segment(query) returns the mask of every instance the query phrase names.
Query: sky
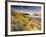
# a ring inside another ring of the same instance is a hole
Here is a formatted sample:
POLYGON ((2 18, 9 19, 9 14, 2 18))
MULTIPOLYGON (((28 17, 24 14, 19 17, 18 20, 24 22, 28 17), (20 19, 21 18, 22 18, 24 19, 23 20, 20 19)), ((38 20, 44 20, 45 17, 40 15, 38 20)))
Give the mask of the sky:
POLYGON ((19 11, 20 10, 28 10, 33 11, 37 11, 41 10, 41 7, 39 6, 20 6, 12 5, 11 7, 19 11))

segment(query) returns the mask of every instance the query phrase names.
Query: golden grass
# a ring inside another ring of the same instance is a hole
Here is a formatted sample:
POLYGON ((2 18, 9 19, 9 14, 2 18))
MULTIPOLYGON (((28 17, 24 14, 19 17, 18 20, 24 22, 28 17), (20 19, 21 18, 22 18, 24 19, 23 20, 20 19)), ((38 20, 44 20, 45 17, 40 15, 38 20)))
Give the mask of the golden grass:
MULTIPOLYGON (((39 25, 31 20, 29 20, 28 16, 23 17, 25 16, 23 16, 24 14, 25 13, 13 12, 12 11, 11 16, 14 16, 14 19, 15 23, 20 23, 18 25, 21 27, 22 31, 26 31, 35 30, 39 30, 40 27, 41 29, 41 25, 39 25)), ((11 19, 12 19, 12 18, 11 17, 11 19)), ((30 19, 31 19, 31 18, 30 17, 30 19)))

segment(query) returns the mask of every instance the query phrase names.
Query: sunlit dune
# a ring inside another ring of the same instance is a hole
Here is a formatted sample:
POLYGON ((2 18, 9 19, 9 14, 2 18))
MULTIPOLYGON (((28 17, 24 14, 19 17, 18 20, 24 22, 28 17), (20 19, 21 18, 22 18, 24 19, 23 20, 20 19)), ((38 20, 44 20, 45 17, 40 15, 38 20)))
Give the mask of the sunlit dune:
POLYGON ((29 14, 25 13, 15 12, 11 12, 11 31, 29 31, 36 30, 40 30, 41 28, 41 22, 38 22, 39 19, 35 20, 37 19, 35 17, 34 22, 32 18, 33 17, 28 17, 29 14))

